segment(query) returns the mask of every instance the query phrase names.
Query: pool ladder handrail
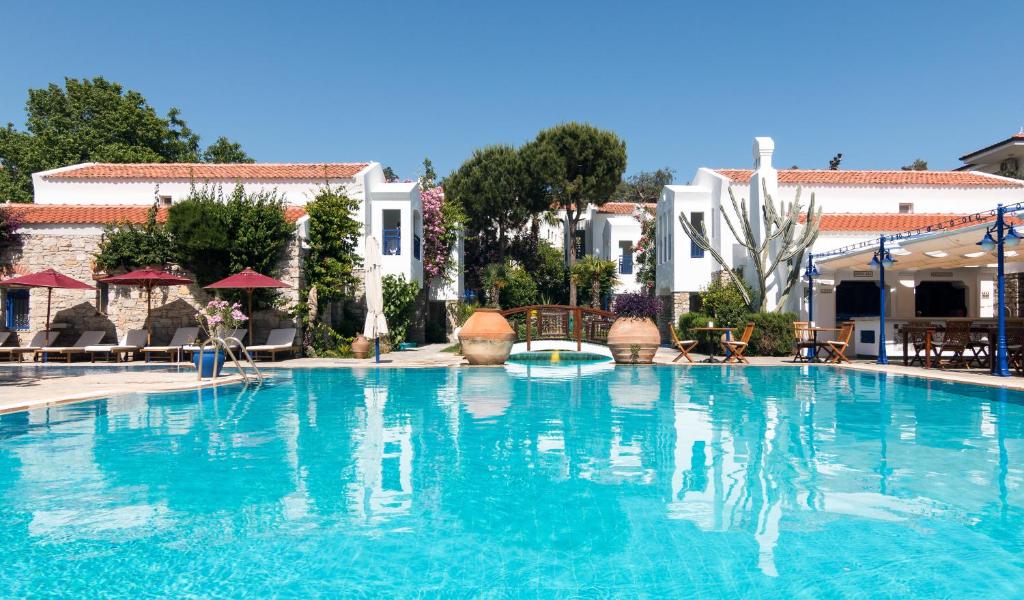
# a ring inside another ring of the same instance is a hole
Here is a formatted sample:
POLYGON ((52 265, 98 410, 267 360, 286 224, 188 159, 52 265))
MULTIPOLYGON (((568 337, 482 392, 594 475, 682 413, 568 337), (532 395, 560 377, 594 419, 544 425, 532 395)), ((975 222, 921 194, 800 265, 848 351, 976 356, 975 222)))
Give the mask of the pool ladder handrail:
MULTIPOLYGON (((239 338, 233 337, 221 338, 217 336, 205 341, 201 344, 198 352, 199 356, 197 371, 197 379, 202 380, 202 359, 204 351, 208 346, 212 346, 215 353, 218 346, 224 350, 226 355, 231 359, 247 387, 250 383, 250 378, 236 356, 228 342, 235 344, 240 349, 242 354, 253 371, 257 383, 262 384, 264 380, 262 375, 248 351, 239 338)), ((215 370, 212 379, 217 377, 215 370)))

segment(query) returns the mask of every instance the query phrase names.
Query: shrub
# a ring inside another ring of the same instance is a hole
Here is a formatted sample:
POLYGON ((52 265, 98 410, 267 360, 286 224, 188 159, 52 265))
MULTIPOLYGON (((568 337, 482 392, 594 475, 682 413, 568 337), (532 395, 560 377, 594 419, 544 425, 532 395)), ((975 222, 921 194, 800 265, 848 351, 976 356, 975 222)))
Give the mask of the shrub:
POLYGON ((17 230, 22 226, 22 216, 17 212, 8 204, 2 204, 0 207, 0 248, 14 243, 18 241, 18 237, 17 230))
POLYGON ((505 285, 499 293, 501 308, 507 309, 536 304, 537 297, 537 286, 530 274, 523 268, 519 266, 505 266, 505 285))
POLYGON ((662 303, 659 298, 640 293, 625 293, 618 296, 615 301, 613 312, 620 317, 657 320, 656 319, 662 308, 662 303))
POLYGON ((410 325, 416 300, 420 291, 420 285, 415 282, 407 282, 403 275, 385 275, 382 280, 384 307, 384 314, 387 321, 389 332, 389 341, 392 347, 396 347, 407 339, 408 330, 410 325))
POLYGON ((131 223, 112 224, 106 226, 95 257, 97 268, 109 271, 117 269, 127 270, 139 267, 152 266, 162 267, 173 260, 174 251, 172 240, 165 228, 156 221, 157 209, 155 205, 148 210, 146 223, 141 226, 131 223))
POLYGON ((585 301, 589 303, 592 308, 601 308, 601 298, 610 294, 617 280, 617 266, 614 261, 601 259, 591 254, 580 259, 571 269, 571 277, 579 288, 580 299, 581 303, 585 301))
POLYGON ((353 338, 343 336, 325 323, 317 322, 310 325, 304 333, 303 345, 307 356, 311 357, 334 358, 345 358, 352 357, 351 345, 353 338))
POLYGON ((707 326, 708 322, 714 320, 712 316, 699 312, 689 312, 680 315, 677 326, 677 331, 680 339, 690 339, 699 340, 698 351, 704 353, 708 353, 716 336, 703 332, 695 332, 690 330, 693 328, 707 326))
POLYGON ((744 317, 749 311, 748 306, 742 294, 733 282, 728 277, 715 277, 705 290, 700 292, 701 312, 712 317, 716 325, 734 327, 742 325, 744 317))
POLYGON ((753 322, 755 327, 750 340, 750 354, 761 356, 781 356, 789 354, 792 350, 794 341, 793 324, 797 317, 794 313, 764 312, 746 314, 744 322, 753 322))
POLYGON ((362 264, 356 251, 362 225, 352 216, 359 207, 359 202, 350 198, 340 191, 325 185, 305 207, 308 215, 308 253, 304 263, 307 287, 316 286, 321 301, 336 301, 349 294, 358 281, 353 271, 362 264))

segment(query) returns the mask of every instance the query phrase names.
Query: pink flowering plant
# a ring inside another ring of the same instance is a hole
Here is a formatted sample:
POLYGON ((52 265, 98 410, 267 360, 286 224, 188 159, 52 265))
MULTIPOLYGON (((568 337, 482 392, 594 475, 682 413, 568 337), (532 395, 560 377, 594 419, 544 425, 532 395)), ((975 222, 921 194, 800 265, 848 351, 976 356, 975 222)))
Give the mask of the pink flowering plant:
POLYGON ((438 186, 421 190, 421 199, 423 211, 423 265, 424 273, 428 280, 440 277, 447 277, 451 266, 451 255, 457 239, 461 213, 454 202, 446 201, 443 188, 438 186))
POLYGON ((227 331, 241 327, 249 318, 242 312, 240 303, 230 303, 225 300, 211 300, 206 306, 198 311, 196 315, 197 322, 208 338, 222 337, 227 331))
POLYGON ((642 205, 638 204, 634 212, 634 217, 639 223, 641 227, 641 235, 635 247, 637 268, 636 278, 650 294, 654 291, 657 261, 655 244, 656 234, 656 218, 642 205))

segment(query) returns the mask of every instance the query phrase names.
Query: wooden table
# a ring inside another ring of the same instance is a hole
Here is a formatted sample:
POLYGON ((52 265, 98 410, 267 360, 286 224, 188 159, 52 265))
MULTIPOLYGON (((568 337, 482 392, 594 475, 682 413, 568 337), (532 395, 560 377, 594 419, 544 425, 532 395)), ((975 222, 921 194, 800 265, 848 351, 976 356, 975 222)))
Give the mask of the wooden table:
MULTIPOLYGON (((910 323, 902 325, 899 329, 903 339, 903 363, 906 367, 910 363, 909 350, 908 330, 923 331, 924 335, 923 341, 925 354, 922 367, 927 369, 931 368, 933 357, 937 362, 941 357, 935 353, 942 345, 934 343, 934 333, 944 333, 947 328, 943 325, 915 325, 910 323)), ((995 369, 995 360, 996 326, 985 324, 970 327, 970 333, 975 334, 985 334, 988 338, 988 357, 990 371, 994 373, 995 369)), ((972 357, 965 357, 965 362, 969 368, 972 357)))
POLYGON ((818 362, 818 349, 819 351, 818 336, 818 332, 836 332, 840 330, 837 328, 813 327, 808 327, 804 330, 812 333, 812 339, 814 344, 813 353, 807 357, 809 361, 813 361, 818 362))
MULTIPOLYGON (((727 340, 731 339, 731 334, 737 328, 727 327, 694 327, 689 329, 691 331, 709 333, 724 333, 727 340)), ((724 361, 716 359, 715 355, 717 347, 718 340, 714 340, 709 357, 700 362, 713 363, 719 363, 724 361)))

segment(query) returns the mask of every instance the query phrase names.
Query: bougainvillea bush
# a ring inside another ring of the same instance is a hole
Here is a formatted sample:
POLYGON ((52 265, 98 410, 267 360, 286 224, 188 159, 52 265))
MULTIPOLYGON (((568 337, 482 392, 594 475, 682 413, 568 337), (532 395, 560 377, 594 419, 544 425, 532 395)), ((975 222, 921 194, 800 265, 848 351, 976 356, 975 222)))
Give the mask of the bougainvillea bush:
POLYGON ((423 262, 424 274, 427 280, 447 276, 450 267, 452 251, 457 240, 460 212, 454 202, 446 201, 443 187, 433 187, 420 192, 423 210, 423 262))
POLYGON ((617 296, 614 304, 613 311, 618 317, 643 319, 648 318, 655 320, 662 309, 662 303, 660 299, 654 296, 650 296, 644 293, 625 293, 617 296))
POLYGON ((653 292, 655 284, 656 268, 657 264, 655 244, 656 234, 656 219, 646 208, 638 204, 634 214, 635 219, 641 224, 641 236, 636 245, 635 250, 637 267, 636 278, 649 293, 653 292))

